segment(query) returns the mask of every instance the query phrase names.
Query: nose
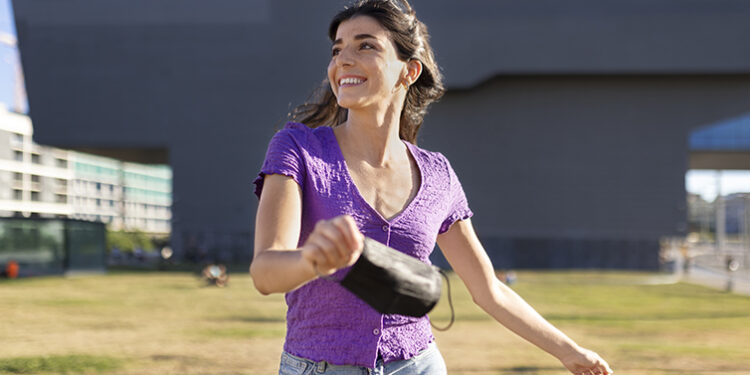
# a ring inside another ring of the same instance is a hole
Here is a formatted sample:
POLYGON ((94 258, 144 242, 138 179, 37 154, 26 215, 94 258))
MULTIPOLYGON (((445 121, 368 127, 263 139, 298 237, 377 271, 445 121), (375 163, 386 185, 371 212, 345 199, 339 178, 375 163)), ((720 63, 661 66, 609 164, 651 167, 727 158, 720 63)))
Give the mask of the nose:
POLYGON ((349 48, 342 48, 339 52, 337 57, 336 60, 337 64, 341 65, 342 66, 349 66, 353 65, 353 58, 352 53, 349 48))

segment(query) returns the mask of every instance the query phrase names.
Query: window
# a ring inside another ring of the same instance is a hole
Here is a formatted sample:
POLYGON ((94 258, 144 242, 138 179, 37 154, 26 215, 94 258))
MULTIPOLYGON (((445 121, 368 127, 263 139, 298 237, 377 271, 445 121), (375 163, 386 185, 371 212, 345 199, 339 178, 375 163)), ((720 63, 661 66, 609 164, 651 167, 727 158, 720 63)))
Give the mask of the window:
POLYGON ((41 179, 39 175, 31 175, 31 179, 32 183, 40 183, 41 179))
POLYGON ((24 138, 23 134, 15 133, 13 133, 13 138, 12 138, 14 142, 19 143, 23 143, 24 138))
POLYGON ((31 156, 32 163, 37 164, 41 164, 41 155, 36 153, 32 153, 31 156))
POLYGON ((56 181, 57 185, 61 187, 67 187, 68 183, 67 184, 67 180, 58 178, 56 181))
POLYGON ((31 200, 34 201, 40 201, 40 193, 35 191, 32 191, 31 194, 31 200))
POLYGON ((23 162, 23 152, 21 151, 16 151, 18 150, 14 151, 14 160, 21 162, 23 162))
POLYGON ((16 200, 23 200, 23 192, 22 190, 14 189, 13 192, 13 199, 16 200))
POLYGON ((18 172, 14 172, 14 180, 17 181, 22 181, 23 179, 23 174, 18 172))
POLYGON ((68 164, 68 161, 64 159, 60 158, 56 158, 56 166, 59 168, 67 168, 68 164))
POLYGON ((59 203, 67 203, 67 196, 62 194, 56 194, 56 202, 59 203))

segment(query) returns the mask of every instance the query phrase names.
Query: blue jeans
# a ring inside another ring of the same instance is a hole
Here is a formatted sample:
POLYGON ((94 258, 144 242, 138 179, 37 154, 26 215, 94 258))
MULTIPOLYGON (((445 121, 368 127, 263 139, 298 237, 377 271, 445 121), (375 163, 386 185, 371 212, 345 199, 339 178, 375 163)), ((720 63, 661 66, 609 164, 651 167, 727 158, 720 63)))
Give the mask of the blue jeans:
POLYGON ((295 356, 286 352, 282 352, 279 375, 316 375, 320 374, 333 375, 442 375, 447 374, 446 365, 434 341, 425 349, 410 359, 383 363, 383 359, 378 359, 373 370, 365 367, 332 365, 324 361, 316 362, 295 356))

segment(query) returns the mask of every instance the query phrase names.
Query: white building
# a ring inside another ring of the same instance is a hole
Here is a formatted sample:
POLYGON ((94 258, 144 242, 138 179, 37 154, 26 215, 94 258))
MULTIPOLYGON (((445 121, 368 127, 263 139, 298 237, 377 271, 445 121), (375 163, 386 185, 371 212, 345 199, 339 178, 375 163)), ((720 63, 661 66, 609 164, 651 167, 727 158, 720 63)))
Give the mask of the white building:
POLYGON ((156 166, 122 162, 114 159, 38 145, 32 141, 33 127, 28 116, 10 112, 0 105, 0 216, 14 216, 65 217, 106 223, 111 230, 139 230, 153 234, 168 234, 171 229, 171 168, 161 165, 156 166))
POLYGON ((5 216, 21 215, 27 217, 33 214, 43 217, 70 217, 73 211, 69 198, 69 183, 73 176, 68 160, 69 152, 61 149, 37 145, 32 141, 33 129, 30 119, 24 115, 9 112, 0 105, 0 215, 5 216))

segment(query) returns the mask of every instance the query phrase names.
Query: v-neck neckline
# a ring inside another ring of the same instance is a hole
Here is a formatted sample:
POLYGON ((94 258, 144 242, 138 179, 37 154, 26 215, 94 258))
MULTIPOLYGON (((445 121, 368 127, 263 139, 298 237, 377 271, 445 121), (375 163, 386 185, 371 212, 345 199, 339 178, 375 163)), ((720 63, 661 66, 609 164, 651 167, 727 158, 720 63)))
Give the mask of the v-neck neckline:
POLYGON ((419 186, 417 191, 410 201, 397 213, 390 218, 385 218, 383 214, 376 209, 363 197, 353 179, 350 172, 344 156, 343 151, 336 137, 333 127, 327 127, 330 129, 329 134, 336 149, 338 158, 345 177, 350 187, 349 192, 381 220, 387 224, 391 225, 398 221, 415 203, 421 195, 424 185, 424 175, 421 163, 415 151, 410 143, 402 140, 406 147, 407 151, 414 160, 419 174, 419 186))

